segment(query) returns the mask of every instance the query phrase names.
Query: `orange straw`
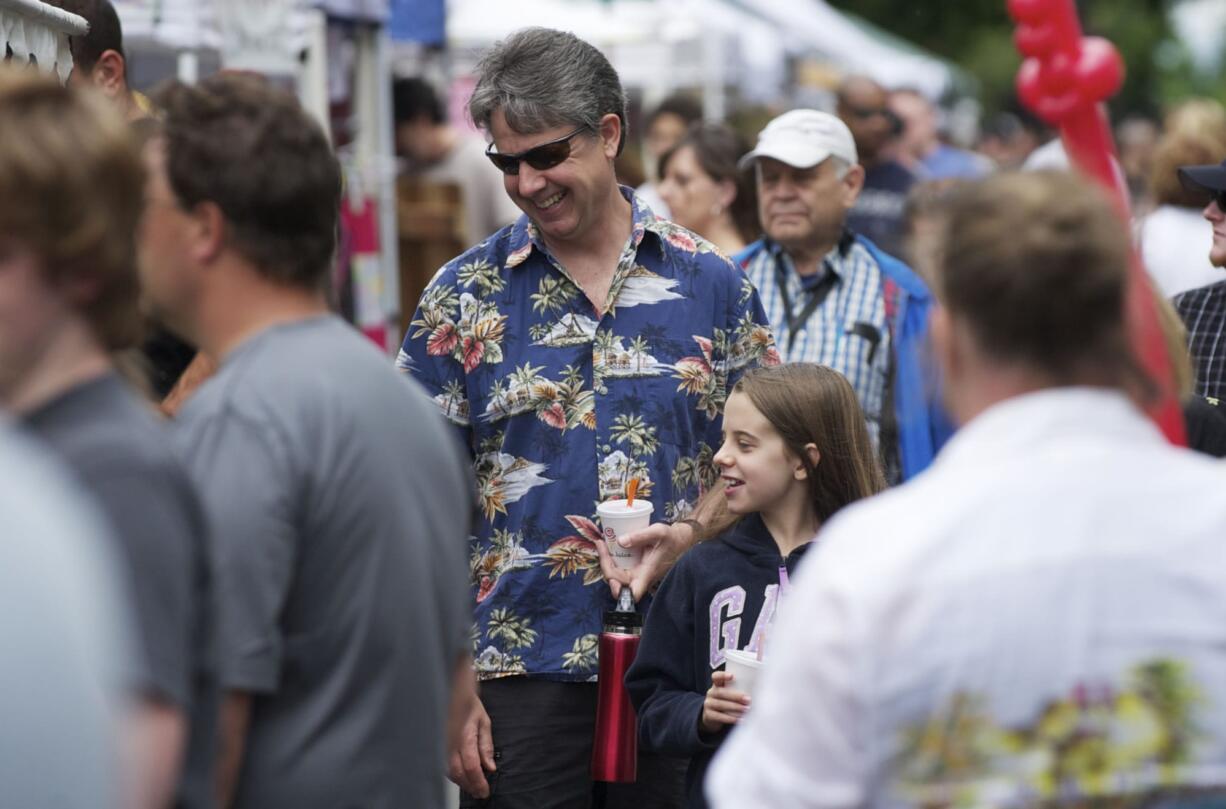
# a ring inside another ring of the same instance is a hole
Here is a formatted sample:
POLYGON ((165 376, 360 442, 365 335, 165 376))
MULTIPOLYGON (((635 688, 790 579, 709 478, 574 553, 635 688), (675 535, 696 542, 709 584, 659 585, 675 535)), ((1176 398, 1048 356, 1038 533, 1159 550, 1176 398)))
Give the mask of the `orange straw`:
POLYGON ((626 491, 627 509, 633 505, 634 499, 638 489, 639 483, 638 478, 633 478, 628 482, 626 491))

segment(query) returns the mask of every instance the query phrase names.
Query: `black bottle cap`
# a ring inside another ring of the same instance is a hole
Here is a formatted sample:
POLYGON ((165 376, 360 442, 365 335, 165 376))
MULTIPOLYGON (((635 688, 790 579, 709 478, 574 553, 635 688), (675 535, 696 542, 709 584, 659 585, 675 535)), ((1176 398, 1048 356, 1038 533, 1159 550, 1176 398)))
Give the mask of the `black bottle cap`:
POLYGON ((604 612, 603 621, 605 631, 630 630, 642 629, 643 619, 639 612, 626 612, 611 610, 604 612))

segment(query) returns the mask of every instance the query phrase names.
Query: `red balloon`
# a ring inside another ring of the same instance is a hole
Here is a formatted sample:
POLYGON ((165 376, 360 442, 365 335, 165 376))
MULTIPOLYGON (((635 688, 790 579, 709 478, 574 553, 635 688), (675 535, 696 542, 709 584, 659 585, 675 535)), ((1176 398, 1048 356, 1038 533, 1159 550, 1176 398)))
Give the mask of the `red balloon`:
POLYGON ((1124 63, 1119 53, 1112 43, 1105 39, 1097 37, 1088 37, 1082 40, 1082 50, 1076 67, 1077 79, 1087 99, 1093 102, 1103 101, 1111 97, 1122 87, 1124 79, 1124 63))
POLYGON ((1018 27, 1014 37, 1016 46, 1023 55, 1028 57, 1043 58, 1052 52, 1056 46, 1056 33, 1052 25, 1048 23, 1040 23, 1038 24, 1023 24, 1018 27))
POLYGON ((1050 0, 1008 0, 1007 8, 1010 15, 1016 22, 1030 22, 1048 16, 1054 9, 1050 0))
MULTIPOLYGON (((1058 127, 1070 158, 1087 174, 1112 191, 1122 216, 1127 217, 1128 200, 1114 152, 1110 130, 1102 102, 1120 90, 1124 76, 1124 64, 1113 44, 1103 39, 1083 36, 1073 0, 1006 0, 1009 13, 1018 24, 1014 39, 1020 53, 1025 57, 1017 75, 1016 88, 1022 102, 1048 123, 1058 127)), ((1172 443, 1185 444, 1185 432, 1151 288, 1144 269, 1134 252, 1130 274, 1129 316, 1132 345, 1145 368, 1162 386, 1162 396, 1149 410, 1172 443)))

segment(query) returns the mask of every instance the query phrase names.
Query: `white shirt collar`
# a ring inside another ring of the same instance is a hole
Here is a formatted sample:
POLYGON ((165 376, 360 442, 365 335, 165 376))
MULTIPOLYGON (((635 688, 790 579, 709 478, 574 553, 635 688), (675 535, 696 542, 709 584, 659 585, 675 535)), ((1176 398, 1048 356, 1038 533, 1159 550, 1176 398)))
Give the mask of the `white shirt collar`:
POLYGON ((1160 442, 1165 440, 1157 427, 1124 393, 1115 389, 1088 387, 1056 387, 1016 396, 991 406, 958 430, 938 456, 937 464, 971 462, 978 456, 989 455, 998 457, 1001 452, 1026 453, 1045 445, 1088 440, 1160 442))

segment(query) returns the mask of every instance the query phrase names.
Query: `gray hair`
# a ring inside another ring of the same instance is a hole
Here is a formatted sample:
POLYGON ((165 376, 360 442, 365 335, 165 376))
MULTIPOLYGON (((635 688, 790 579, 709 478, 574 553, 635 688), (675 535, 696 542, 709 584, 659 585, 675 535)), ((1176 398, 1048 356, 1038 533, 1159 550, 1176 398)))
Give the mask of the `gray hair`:
POLYGON ((518 133, 535 133, 553 127, 569 124, 585 126, 596 133, 604 115, 616 114, 621 122, 620 152, 626 141, 626 96, 616 71, 599 50, 568 32, 534 27, 523 29, 497 43, 484 55, 477 67, 478 80, 468 105, 469 114, 475 124, 488 131, 493 113, 501 109, 508 125, 518 133))

